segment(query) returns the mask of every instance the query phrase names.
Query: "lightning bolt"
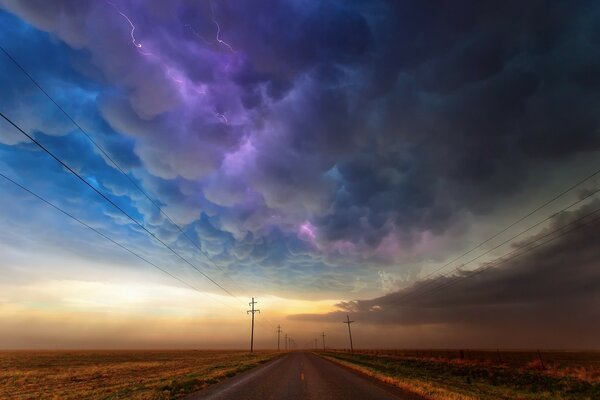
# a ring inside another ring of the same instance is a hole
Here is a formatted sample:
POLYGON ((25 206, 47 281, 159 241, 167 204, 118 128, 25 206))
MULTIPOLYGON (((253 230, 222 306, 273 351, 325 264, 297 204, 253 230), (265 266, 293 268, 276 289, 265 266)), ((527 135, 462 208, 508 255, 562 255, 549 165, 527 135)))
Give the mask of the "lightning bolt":
POLYGON ((223 124, 227 125, 230 123, 225 115, 226 114, 215 112, 215 117, 220 120, 223 124))
POLYGON ((113 3, 109 1, 106 2, 110 5, 127 21, 131 28, 130 35, 132 44, 142 55, 149 56, 153 55, 152 53, 146 52, 142 50, 142 43, 139 43, 136 39, 135 34, 135 30, 136 28, 134 24, 130 18, 124 13, 113 3))
POLYGON ((228 48, 231 52, 235 53, 235 51, 230 44, 226 42, 220 38, 220 33, 221 29, 219 24, 215 18, 214 13, 214 9, 212 1, 210 3, 211 15, 211 19, 212 21, 215 25, 217 30, 216 31, 216 35, 215 39, 218 43, 223 45, 228 48))
MULTIPOLYGON (((177 69, 172 67, 160 54, 156 54, 142 50, 142 43, 138 42, 135 36, 136 27, 131 18, 130 18, 118 8, 115 4, 107 0, 105 1, 114 8, 116 12, 124 18, 131 28, 130 32, 131 42, 136 49, 141 55, 152 58, 162 66, 166 70, 166 74, 169 79, 180 87, 182 91, 192 90, 201 96, 206 95, 206 89, 185 81, 177 69)), ((219 23, 215 20, 211 1, 211 17, 217 28, 216 41, 230 49, 233 52, 235 52, 233 48, 226 42, 220 39, 220 28, 219 23)), ((225 114, 214 111, 213 114, 222 124, 229 125, 229 120, 225 114)), ((202 39, 205 43, 209 44, 206 40, 195 31, 190 24, 183 26, 188 28, 197 36, 202 39)))
POLYGON ((130 35, 132 40, 132 42, 137 48, 141 48, 142 46, 142 44, 141 43, 137 43, 136 40, 134 33, 135 31, 135 26, 129 17, 122 12, 118 10, 117 10, 120 15, 123 16, 130 25, 131 27, 130 35))

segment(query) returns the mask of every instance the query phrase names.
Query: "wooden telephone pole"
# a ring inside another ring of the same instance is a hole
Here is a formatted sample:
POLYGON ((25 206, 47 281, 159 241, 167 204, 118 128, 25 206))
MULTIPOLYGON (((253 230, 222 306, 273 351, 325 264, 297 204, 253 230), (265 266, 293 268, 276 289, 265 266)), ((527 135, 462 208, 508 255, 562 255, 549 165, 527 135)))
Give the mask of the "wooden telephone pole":
POLYGON ((252 354, 253 350, 253 344, 254 324, 254 315, 256 312, 260 313, 260 310, 255 309, 254 306, 257 302, 254 299, 254 297, 252 297, 252 301, 248 304, 251 306, 251 310, 247 310, 247 314, 251 313, 252 314, 251 325, 251 344, 250 351, 252 354))
POLYGON ((277 330, 278 337, 277 344, 278 342, 277 348, 278 353, 280 350, 280 338, 281 328, 279 324, 277 330))
POLYGON ((321 337, 322 337, 323 351, 325 351, 325 336, 326 336, 323 331, 321 337))
POLYGON ((350 324, 356 321, 352 321, 349 319, 349 315, 347 315, 347 320, 342 322, 348 325, 349 336, 350 342, 350 347, 352 354, 353 352, 353 345, 352 340, 351 329, 350 324))
POLYGON ((288 348, 288 337, 286 332, 284 339, 285 343, 285 349, 287 352, 288 348))

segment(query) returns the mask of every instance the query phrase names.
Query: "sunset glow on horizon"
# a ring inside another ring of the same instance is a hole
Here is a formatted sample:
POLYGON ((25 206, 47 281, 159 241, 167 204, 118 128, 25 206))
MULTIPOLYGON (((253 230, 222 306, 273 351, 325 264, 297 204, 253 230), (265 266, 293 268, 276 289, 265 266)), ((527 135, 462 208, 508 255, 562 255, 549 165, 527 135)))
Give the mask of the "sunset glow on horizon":
POLYGON ((96 1, 34 1, 0 0, 0 341, 0 349, 247 348, 250 327, 249 302, 256 298, 256 348, 275 348, 277 326, 304 345, 326 331, 331 347, 347 347, 346 316, 354 320, 356 347, 600 348, 600 246, 600 113, 600 57, 600 4, 479 4, 376 1, 96 1))

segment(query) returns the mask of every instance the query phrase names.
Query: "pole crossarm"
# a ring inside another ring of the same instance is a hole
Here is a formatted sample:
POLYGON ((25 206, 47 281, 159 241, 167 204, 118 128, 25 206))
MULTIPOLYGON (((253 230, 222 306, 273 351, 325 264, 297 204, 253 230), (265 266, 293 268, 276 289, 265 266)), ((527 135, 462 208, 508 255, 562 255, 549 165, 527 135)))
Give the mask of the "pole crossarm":
POLYGON ((257 304, 257 303, 253 297, 251 302, 248 303, 251 308, 251 310, 247 310, 247 314, 252 314, 251 323, 251 342, 250 351, 252 354, 253 350, 253 346, 254 326, 254 315, 256 312, 260 313, 260 310, 254 308, 254 305, 257 304))
POLYGON ((353 323, 356 321, 352 321, 349 319, 349 315, 347 315, 347 317, 346 321, 342 321, 342 323, 344 323, 348 325, 348 329, 350 342, 350 349, 352 353, 353 351, 353 344, 352 340, 351 327, 350 328, 351 323, 353 323))

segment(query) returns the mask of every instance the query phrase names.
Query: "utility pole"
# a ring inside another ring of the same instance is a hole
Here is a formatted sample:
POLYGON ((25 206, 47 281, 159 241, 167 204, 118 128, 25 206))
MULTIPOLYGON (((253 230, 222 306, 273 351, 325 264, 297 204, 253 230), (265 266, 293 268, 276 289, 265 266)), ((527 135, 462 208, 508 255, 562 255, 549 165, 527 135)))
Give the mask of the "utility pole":
POLYGON ((280 350, 280 338, 281 328, 279 324, 277 329, 278 339, 277 343, 278 343, 277 349, 278 353, 280 350))
POLYGON ((353 352, 353 345, 352 340, 351 329, 350 324, 356 321, 352 321, 349 319, 349 315, 347 315, 347 320, 342 322, 348 325, 349 336, 350 342, 350 347, 352 354, 353 352))
POLYGON ((247 310, 247 314, 251 313, 252 314, 251 331, 251 344, 250 351, 252 354, 253 350, 253 343, 254 323, 254 315, 256 312, 260 313, 260 310, 256 310, 253 306, 257 303, 254 299, 254 297, 252 297, 252 301, 248 303, 250 307, 251 305, 251 310, 247 310))
POLYGON ((323 331, 321 336, 322 336, 323 351, 325 351, 325 336, 326 336, 323 331))
POLYGON ((285 339, 285 349, 287 352, 288 348, 288 336, 286 332, 285 336, 284 341, 285 339))

